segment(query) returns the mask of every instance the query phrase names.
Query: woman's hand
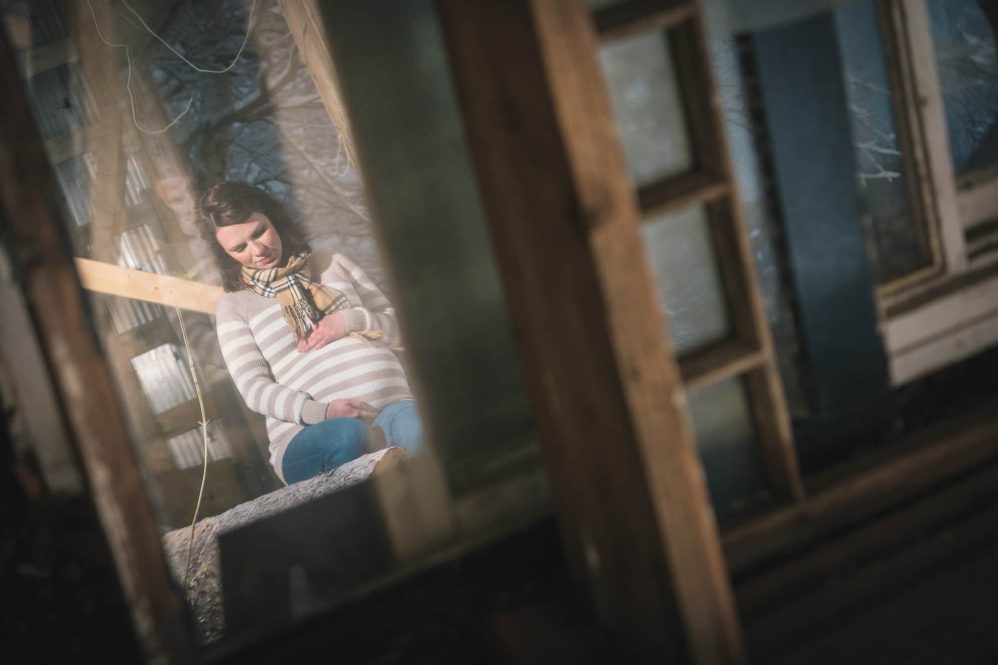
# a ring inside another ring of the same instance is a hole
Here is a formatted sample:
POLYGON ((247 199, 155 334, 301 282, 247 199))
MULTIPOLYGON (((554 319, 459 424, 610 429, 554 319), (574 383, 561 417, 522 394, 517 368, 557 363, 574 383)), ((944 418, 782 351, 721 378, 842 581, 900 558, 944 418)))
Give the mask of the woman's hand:
POLYGON ((357 418, 369 424, 373 421, 377 414, 373 407, 362 401, 350 398, 334 400, 327 405, 325 415, 326 420, 337 418, 357 418))
POLYGON ((346 316, 341 312, 334 312, 325 316, 317 322, 304 340, 300 340, 296 345, 296 350, 302 353, 321 348, 328 344, 344 337, 348 334, 346 316))

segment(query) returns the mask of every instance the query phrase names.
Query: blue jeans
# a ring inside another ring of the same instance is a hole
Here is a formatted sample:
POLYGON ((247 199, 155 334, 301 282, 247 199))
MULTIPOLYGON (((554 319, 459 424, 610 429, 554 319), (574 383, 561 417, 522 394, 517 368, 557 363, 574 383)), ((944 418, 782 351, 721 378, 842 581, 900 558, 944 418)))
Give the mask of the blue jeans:
POLYGON ((414 400, 402 400, 386 406, 378 415, 370 426, 356 418, 337 418, 306 426, 289 442, 282 459, 282 473, 287 484, 292 484, 332 470, 364 454, 374 436, 373 428, 380 429, 388 446, 401 446, 411 455, 418 454, 422 443, 422 430, 420 418, 414 400))

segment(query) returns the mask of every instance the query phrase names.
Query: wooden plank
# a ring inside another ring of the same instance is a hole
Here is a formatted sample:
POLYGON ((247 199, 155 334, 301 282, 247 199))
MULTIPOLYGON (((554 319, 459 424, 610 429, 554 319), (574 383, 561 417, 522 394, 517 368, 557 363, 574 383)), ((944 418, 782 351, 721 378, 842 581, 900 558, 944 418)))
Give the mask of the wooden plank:
POLYGON ((89 135, 95 130, 89 127, 80 129, 71 133, 45 140, 45 148, 50 160, 53 165, 57 165, 72 158, 85 153, 88 147, 97 144, 96 140, 89 135))
POLYGON ((998 458, 998 420, 994 416, 997 404, 993 404, 954 420, 937 424, 898 444, 896 450, 885 451, 883 463, 853 469, 840 480, 810 493, 805 503, 772 511, 725 530, 723 544, 734 576, 781 552, 791 551, 805 543, 903 501, 928 487, 998 458))
POLYGON ((344 148, 351 166, 357 171, 358 164, 348 117, 343 106, 335 65, 332 59, 327 38, 315 0, 279 0, 279 7, 290 29, 299 51, 306 64, 332 123, 339 133, 339 139, 344 148))
POLYGON ((886 348, 891 356, 897 355, 920 345, 946 336, 948 331, 952 331, 994 309, 998 303, 998 274, 989 277, 928 301, 920 307, 892 316, 882 327, 886 348))
MULTIPOLYGON (((90 232, 91 258, 101 261, 113 261, 117 255, 115 237, 120 231, 124 206, 125 178, 125 161, 122 142, 124 117, 122 103, 122 91, 118 81, 115 57, 116 51, 107 47, 89 26, 95 20, 102 25, 114 25, 109 0, 93 0, 88 3, 77 3, 75 19, 82 62, 83 85, 89 88, 97 101, 98 115, 96 126, 85 135, 89 140, 84 149, 95 157, 95 172, 91 187, 89 228, 90 232)), ((114 40, 113 34, 107 37, 114 40)))
POLYGON ((214 314, 223 293, 222 287, 169 276, 135 270, 111 264, 81 258, 77 258, 75 262, 82 286, 91 291, 135 299, 172 307, 174 303, 182 309, 210 314, 214 314))
POLYGON ((691 16, 697 9, 696 3, 689 0, 630 0, 598 10, 594 16, 600 39, 605 43, 625 39, 648 31, 668 29, 674 27, 691 16))
POLYGON ((682 100, 686 128, 691 139, 692 153, 695 158, 694 169, 730 180, 725 141, 709 52, 706 47, 702 21, 698 12, 690 15, 688 19, 668 31, 668 43, 671 50, 678 87, 682 100))
MULTIPOLYGON (((167 242, 178 250, 169 253, 168 266, 171 272, 199 277, 194 268, 210 256, 210 249, 199 239, 196 227, 196 196, 191 167, 171 132, 152 133, 140 130, 132 121, 125 125, 125 144, 135 149, 131 154, 136 160, 150 188, 155 193, 154 217, 167 242)), ((135 93, 136 113, 143 128, 158 130, 168 125, 172 118, 168 119, 155 86, 150 84, 139 71, 132 71, 132 86, 135 93)), ((215 263, 208 259, 207 264, 215 263)))
POLYGON ((942 236, 941 209, 937 204, 932 178, 932 158, 923 129, 925 123, 913 68, 926 54, 911 54, 912 43, 908 40, 898 3, 880 2, 876 6, 884 42, 884 54, 887 66, 890 92, 895 108, 894 116, 897 129, 898 144, 902 157, 909 214, 913 219, 917 243, 930 255, 928 265, 879 286, 878 293, 886 295, 906 291, 910 287, 933 277, 944 271, 947 261, 942 236))
POLYGON ((963 229, 957 201, 955 179, 949 147, 941 90, 934 56, 935 52, 926 0, 891 0, 889 6, 890 25, 898 36, 895 43, 900 50, 899 64, 903 66, 903 75, 914 84, 904 103, 905 117, 915 132, 925 152, 924 161, 916 162, 920 181, 927 175, 931 186, 931 193, 926 192, 927 202, 934 204, 934 216, 939 225, 939 238, 947 272, 952 273, 964 270, 967 262, 963 229))
POLYGON ((773 362, 766 362, 758 369, 746 374, 746 385, 756 433, 768 479, 776 497, 786 501, 799 502, 804 500, 805 493, 788 415, 779 374, 773 362))
POLYGON ((703 473, 697 456, 678 371, 656 304, 654 280, 643 250, 639 219, 596 55, 599 43, 582 3, 569 0, 490 0, 473 3, 445 0, 439 7, 481 189, 520 344, 525 377, 538 420, 542 448, 570 560, 577 577, 584 581, 604 624, 644 659, 692 658, 697 663, 743 663, 741 637, 703 473), (690 653, 684 655, 677 642, 680 617, 690 653))
POLYGON ((123 591, 130 604, 139 640, 150 663, 195 663, 199 661, 187 623, 183 601, 171 583, 152 510, 129 440, 127 428, 105 363, 93 335, 90 318, 59 226, 65 222, 58 209, 59 189, 45 155, 18 71, 5 36, 0 35, 0 85, 6 111, 0 127, 0 218, 4 219, 5 245, 12 256, 36 334, 43 350, 61 409, 54 417, 64 418, 87 474, 91 494, 117 567, 123 591))
POLYGON ((645 219, 657 218, 680 210, 689 206, 704 205, 715 201, 729 194, 731 189, 728 182, 725 178, 697 171, 692 171, 640 188, 638 192, 639 204, 645 219))
POLYGON ((33 42, 31 22, 29 16, 12 13, 5 13, 11 9, 7 9, 3 15, 3 26, 13 48, 19 51, 30 48, 33 42))
POLYGON ((957 195, 957 203, 959 208, 961 221, 964 228, 969 228, 981 223, 998 218, 998 178, 986 182, 977 184, 970 188, 959 191, 957 195))
MULTIPOLYGON (((703 109, 695 112, 702 114, 696 122, 706 125, 701 131, 704 141, 716 141, 713 151, 720 155, 717 170, 727 177, 731 195, 707 205, 709 225, 719 272, 736 335, 756 345, 765 361, 745 378, 758 441, 771 489, 779 499, 799 502, 805 495, 781 380, 748 233, 730 164, 730 150, 721 122, 721 113, 715 96, 701 91, 703 109)), ((710 62, 706 44, 706 34, 700 18, 696 17, 676 32, 675 44, 677 62, 698 60, 702 63, 699 77, 689 79, 685 85, 692 91, 698 88, 714 89, 713 73, 705 64, 710 62)))
POLYGON ((26 79, 67 64, 79 61, 81 57, 74 42, 73 38, 68 38, 40 46, 32 47, 20 52, 19 56, 21 72, 26 79))
MULTIPOLYGON (((162 438, 167 439, 200 426, 201 416, 200 406, 196 399, 178 405, 168 410, 154 415, 162 432, 162 438)), ((209 421, 219 418, 218 411, 210 395, 205 395, 205 411, 209 421)))
POLYGON ((753 576, 737 588, 739 606, 746 615, 756 615, 806 593, 827 578, 837 575, 862 561, 905 547, 949 522, 987 502, 998 499, 998 466, 992 464, 969 479, 961 480, 940 490, 920 497, 915 501, 818 546, 784 563, 753 576))
MULTIPOLYGON (((979 512, 952 522, 943 524, 910 546, 889 557, 878 558, 848 575, 837 576, 832 584, 821 585, 795 603, 790 603, 762 616, 754 616, 748 632, 755 652, 772 653, 821 635, 828 624, 854 613, 859 613, 880 599, 887 599, 902 593, 916 583, 947 567, 962 554, 970 552, 983 543, 994 544, 995 526, 998 521, 998 505, 992 497, 979 512)), ((764 657, 762 662, 775 662, 764 657)))
POLYGON ((681 359, 679 364, 686 390, 691 391, 729 379, 759 367, 766 362, 766 356, 752 343, 738 338, 726 341, 690 355, 681 359))
POLYGON ((130 335, 118 335, 107 331, 104 336, 104 349, 120 398, 127 410, 126 416, 136 439, 136 451, 144 472, 154 475, 174 470, 175 466, 161 429, 158 425, 156 419, 131 360, 136 355, 141 352, 134 337, 130 335))
POLYGON ((929 340, 891 356, 889 367, 892 385, 903 385, 932 372, 969 357, 998 343, 998 305, 993 305, 988 311, 975 313, 973 317, 954 325, 945 335, 929 340))

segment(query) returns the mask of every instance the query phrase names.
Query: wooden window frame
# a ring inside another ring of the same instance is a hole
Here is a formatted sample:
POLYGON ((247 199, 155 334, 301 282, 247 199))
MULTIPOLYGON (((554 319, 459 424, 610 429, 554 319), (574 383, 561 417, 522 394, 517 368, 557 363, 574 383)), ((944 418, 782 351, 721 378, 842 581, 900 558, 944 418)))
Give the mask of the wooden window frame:
MULTIPOLYGON (((79 449, 129 597, 137 614, 150 659, 159 662, 194 662, 196 648, 184 620, 179 594, 171 587, 151 511, 129 443, 123 416, 90 324, 77 278, 93 289, 116 289, 115 277, 126 277, 130 294, 162 303, 163 277, 132 271, 101 276, 106 267, 78 261, 76 273, 59 237, 59 215, 54 206, 57 189, 22 93, 7 101, 11 120, 0 125, 0 205, 9 236, 17 242, 16 262, 37 336, 46 344, 51 371, 72 436, 79 449)), ((994 453, 994 427, 958 441, 964 455, 938 447, 915 459, 864 475, 850 485, 771 512, 766 517, 725 533, 725 544, 734 557, 772 547, 774 531, 830 514, 842 514, 861 506, 871 494, 897 499, 896 489, 938 478, 945 464, 956 474, 994 453)), ((752 326, 746 326, 747 344, 725 347, 726 353, 690 357, 670 373, 681 372, 686 388, 710 385, 729 376, 753 374, 770 383, 775 374, 759 372, 772 359, 768 331, 759 332, 757 291, 752 326)), ((732 202, 737 200, 726 172, 723 186, 709 176, 673 189, 666 200, 676 207, 707 203, 716 243, 724 241, 738 271, 752 265, 745 244, 732 236, 742 223, 732 202)), ((728 652, 712 660, 711 632, 694 633, 705 662, 738 662, 741 646, 730 608, 710 608, 711 593, 687 593, 694 627, 724 623, 728 652)), ((534 0, 533 9, 541 18, 549 48, 563 59, 578 52, 570 40, 580 33, 581 2, 534 0), (561 31, 566 10, 575 30, 561 31)), ((626 478, 634 487, 655 481, 659 492, 656 508, 690 502, 698 521, 710 520, 710 507, 685 495, 675 502, 662 481, 672 472, 659 461, 626 478)), ((599 502, 588 501, 584 488, 559 494, 570 526, 585 526, 588 511, 600 510, 599 502)), ((0 90, 23 90, 5 47, 0 54, 0 90)), ((192 308, 204 308, 202 286, 174 284, 168 287, 176 296, 191 289, 192 308)), ((592 567, 593 543, 580 538, 574 553, 583 568, 592 567)), ((700 35, 694 46, 704 48, 700 16, 682 11, 682 21, 694 20, 700 35)), ((597 233, 600 225, 587 226, 572 218, 572 233, 597 233)), ((582 215, 583 222, 614 211, 597 205, 582 215)), ((697 471, 689 456, 677 455, 683 475, 697 471)), ((672 23, 664 12, 647 19, 660 28, 672 23)), ((663 528, 672 535, 691 526, 668 521, 663 528)), ((625 503, 642 504, 643 500, 624 490, 625 503)), ((582 96, 577 85, 558 94, 582 96)), ((640 374, 640 368, 624 368, 623 377, 640 374)), ((713 132, 724 141, 715 113, 713 132)), ((700 544, 686 542, 687 554, 700 544)), ((486 503, 494 494, 478 498, 486 503)), ((631 6, 652 6, 642 1, 631 6)), ((762 388, 774 394, 771 384, 762 388)), ((642 407, 632 395, 632 405, 642 407)))
POLYGON ((634 0, 595 11, 593 17, 602 45, 652 32, 666 33, 677 78, 678 92, 683 101, 684 129, 689 135, 694 164, 686 171, 637 188, 636 197, 644 221, 703 205, 728 311, 732 320, 732 334, 726 339, 678 358, 685 389, 689 391, 709 387, 730 379, 743 377, 764 468, 764 475, 777 502, 796 502, 803 499, 804 491, 773 346, 730 161, 728 142, 713 89, 715 85, 699 4, 693 0, 634 0))
MULTIPOLYGON (((601 371, 610 371, 608 384, 590 384, 587 388, 617 401, 610 429, 627 437, 638 431, 638 445, 626 452, 620 439, 612 450, 597 429, 571 445, 576 453, 556 462, 605 456, 609 463, 590 467, 597 480, 612 468, 615 491, 607 494, 619 512, 606 510, 605 501, 592 502, 586 490, 563 494, 567 525, 584 528, 571 537, 577 562, 590 570, 598 599, 612 602, 598 607, 604 617, 634 639, 632 648, 651 656, 648 646, 663 644, 664 632, 687 630, 695 660, 706 663, 744 662, 740 632, 701 471, 694 456, 676 366, 667 350, 661 322, 653 307, 629 308, 620 303, 607 323, 614 348, 591 344, 602 336, 586 339, 592 353, 580 355, 601 371), (662 582, 679 587, 680 622, 659 593, 662 582), (658 437, 669 439, 672 459, 648 455, 658 437), (639 547, 630 550, 611 536, 626 524, 639 547), (645 361, 665 371, 641 373, 647 368, 618 361, 645 361), (608 531, 587 531, 591 521, 609 527, 608 531), (607 584, 610 561, 618 584, 607 584), (671 532, 667 547, 660 541, 662 530, 671 532), (678 490, 683 500, 667 500, 678 490), (635 524, 621 515, 637 515, 635 524), (628 563, 638 560, 638 574, 628 563)), ((80 279, 91 289, 158 302, 182 299, 188 308, 205 311, 219 294, 217 289, 92 261, 71 259, 61 236, 58 189, 4 37, 0 42, 0 88, 11 92, 8 107, 12 121, 0 128, 0 215, 5 219, 36 333, 43 344, 72 438, 77 445, 150 662, 196 662, 197 652, 177 589, 171 585, 160 538, 107 363, 91 325, 80 279)), ((542 25, 542 46, 561 59, 560 74, 574 72, 574 55, 589 57, 580 79, 556 77, 547 83, 560 97, 585 96, 598 75, 591 22, 579 0, 522 0, 521 7, 542 25)), ((436 497, 424 497, 426 470, 378 483, 392 546, 422 552, 439 537, 434 525, 454 526, 440 515, 436 497), (417 503, 424 519, 409 520, 417 503)), ((653 301, 649 270, 633 271, 618 253, 613 278, 633 285, 649 306, 653 301)), ((586 149, 587 131, 564 131, 576 161, 586 149)), ((616 237, 632 243, 638 240, 635 209, 622 218, 630 235, 616 237)), ((570 207, 562 232, 577 233, 579 207, 570 207)), ((592 294, 566 284, 585 308, 591 307, 592 294)), ((610 262, 604 252, 614 243, 595 243, 595 259, 610 262)), ((562 341, 543 334, 553 353, 562 341)), ((120 169, 105 184, 121 187, 120 169)), ((719 224, 739 223, 736 216, 727 214, 719 224)), ((485 15, 476 4, 470 15, 479 20, 485 15)), ((668 642, 670 648, 683 649, 684 639, 668 642)), ((745 245, 730 244, 744 260, 745 245)), ((441 479, 432 476, 430 486, 445 487, 441 479)), ((622 202, 632 203, 621 186, 622 202)), ((541 256, 536 265, 551 263, 541 256)))
POLYGON ((922 207, 934 257, 932 267, 878 288, 882 330, 889 361, 891 383, 897 387, 998 343, 998 311, 988 300, 998 287, 998 247, 994 247, 998 234, 988 233, 968 242, 967 233, 998 213, 998 176, 991 172, 987 178, 968 177, 957 183, 949 148, 942 95, 935 60, 927 0, 880 0, 879 9, 899 128, 916 184, 911 192, 922 207))

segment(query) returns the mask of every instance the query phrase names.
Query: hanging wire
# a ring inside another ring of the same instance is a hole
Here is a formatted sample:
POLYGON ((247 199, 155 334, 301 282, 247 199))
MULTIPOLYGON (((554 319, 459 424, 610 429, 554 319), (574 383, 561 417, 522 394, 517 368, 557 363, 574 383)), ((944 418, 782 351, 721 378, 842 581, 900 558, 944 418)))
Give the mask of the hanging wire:
MULTIPOLYGON (((92 16, 97 34, 103 43, 109 47, 125 49, 127 65, 126 90, 128 94, 133 122, 136 128, 143 133, 153 135, 165 133, 184 117, 191 110, 194 99, 194 95, 190 97, 184 110, 165 126, 159 129, 151 129, 143 127, 138 121, 134 93, 132 89, 132 62, 129 44, 112 42, 105 37, 99 25, 91 0, 87 0, 87 4, 92 16)), ((252 0, 247 22, 247 29, 242 43, 231 63, 227 67, 220 69, 208 69, 197 66, 184 56, 167 42, 149 26, 141 16, 126 0, 122 0, 122 4, 131 12, 145 30, 163 44, 172 53, 197 72, 212 74, 224 74, 231 70, 240 58, 248 41, 251 32, 250 27, 255 10, 256 0, 252 0)))

